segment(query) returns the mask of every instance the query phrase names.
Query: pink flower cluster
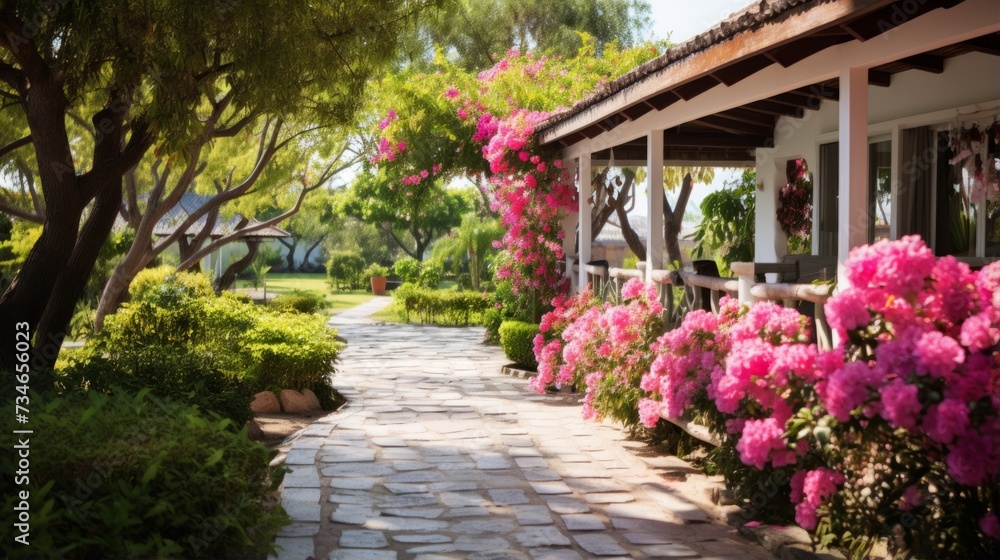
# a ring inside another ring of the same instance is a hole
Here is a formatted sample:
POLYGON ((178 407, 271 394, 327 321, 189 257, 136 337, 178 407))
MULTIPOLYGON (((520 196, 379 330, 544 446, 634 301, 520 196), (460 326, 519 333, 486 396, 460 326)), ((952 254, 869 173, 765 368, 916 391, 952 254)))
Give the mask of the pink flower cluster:
POLYGON ((548 117, 548 113, 519 110, 500 120, 485 115, 480 118, 475 139, 489 138, 482 149, 492 174, 489 178, 492 185, 492 209, 500 213, 502 223, 506 229, 503 246, 512 258, 504 261, 497 273, 501 277, 512 278, 515 292, 526 289, 540 290, 544 299, 550 299, 565 288, 565 279, 556 267, 556 263, 564 258, 561 222, 566 213, 576 211, 576 192, 568 172, 563 170, 561 161, 536 152, 533 143, 534 127, 548 117))
POLYGON ((807 530, 815 530, 817 523, 817 509, 827 500, 837 492, 839 488, 846 480, 842 474, 827 468, 819 468, 814 470, 796 472, 791 479, 791 501, 796 504, 795 511, 796 522, 807 530))
POLYGON ((962 485, 980 486, 1000 474, 1000 397, 993 389, 999 372, 997 347, 1000 337, 1000 263, 994 263, 975 273, 951 256, 937 259, 918 236, 909 236, 895 242, 883 241, 851 251, 845 266, 850 286, 831 298, 826 307, 828 320, 843 344, 816 386, 823 406, 841 422, 882 418, 893 429, 902 429, 923 441, 929 453, 942 454, 950 475, 962 485), (867 346, 875 349, 867 359, 843 362, 843 356, 863 351, 867 346))
POLYGON ((655 286, 648 286, 638 279, 628 280, 622 291, 624 301, 621 305, 601 304, 587 291, 570 300, 557 299, 553 302, 555 309, 544 317, 535 344, 540 374, 531 385, 536 391, 543 392, 549 383, 563 384, 583 381, 586 385, 583 412, 584 418, 591 419, 605 415, 601 402, 605 384, 612 386, 635 385, 642 374, 648 370, 651 354, 649 350, 651 340, 660 328, 660 315, 664 309, 658 298, 655 286), (552 330, 555 325, 561 328, 562 351, 561 362, 549 353, 552 342, 545 343, 543 335, 552 330))

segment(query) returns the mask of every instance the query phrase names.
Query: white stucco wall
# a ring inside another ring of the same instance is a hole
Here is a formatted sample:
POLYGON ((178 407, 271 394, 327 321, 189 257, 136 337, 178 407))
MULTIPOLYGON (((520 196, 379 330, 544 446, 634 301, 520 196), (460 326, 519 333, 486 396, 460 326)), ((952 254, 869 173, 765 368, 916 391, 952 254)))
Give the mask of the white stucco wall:
MULTIPOLYGON (((945 60, 942 75, 912 70, 893 75, 890 87, 869 86, 869 136, 888 134, 897 126, 907 127, 907 120, 914 120, 910 127, 931 124, 926 116, 931 113, 961 108, 966 112, 979 104, 987 104, 1000 100, 1000 58, 976 52, 945 60)), ((777 262, 786 254, 786 240, 775 220, 779 188, 784 185, 785 164, 790 159, 805 158, 810 169, 815 173, 819 168, 818 146, 836 139, 819 139, 823 135, 835 134, 838 129, 838 102, 824 101, 819 111, 807 111, 803 119, 780 118, 775 129, 775 148, 756 150, 758 188, 756 226, 755 259, 759 262, 777 262)), ((957 119, 956 111, 930 117, 940 123, 957 119)))

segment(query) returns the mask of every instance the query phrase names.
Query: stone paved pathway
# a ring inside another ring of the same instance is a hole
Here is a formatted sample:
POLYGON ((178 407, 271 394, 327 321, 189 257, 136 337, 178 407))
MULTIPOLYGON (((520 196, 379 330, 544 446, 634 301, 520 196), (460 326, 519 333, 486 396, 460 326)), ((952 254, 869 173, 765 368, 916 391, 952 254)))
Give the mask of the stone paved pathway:
POLYGON ((291 469, 285 478, 281 501, 295 522, 278 537, 281 560, 327 559, 341 560, 452 559, 708 558, 752 560, 770 557, 761 548, 737 536, 731 527, 710 523, 706 512, 674 491, 649 465, 627 452, 623 434, 611 425, 585 423, 579 417, 579 405, 566 395, 540 396, 528 391, 525 381, 498 372, 505 361, 499 349, 481 345, 482 328, 445 328, 373 324, 367 316, 387 303, 388 298, 378 298, 331 320, 349 342, 334 382, 350 401, 346 407, 307 428, 292 444, 284 463, 291 469))

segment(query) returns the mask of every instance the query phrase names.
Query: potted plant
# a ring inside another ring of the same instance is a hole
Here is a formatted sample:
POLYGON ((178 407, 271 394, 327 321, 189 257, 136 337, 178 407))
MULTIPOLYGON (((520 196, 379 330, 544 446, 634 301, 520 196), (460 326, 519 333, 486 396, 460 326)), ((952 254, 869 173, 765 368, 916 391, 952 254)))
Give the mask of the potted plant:
POLYGON ((366 274, 370 277, 372 293, 377 296, 385 294, 386 284, 386 277, 388 273, 388 268, 375 262, 366 269, 366 274))

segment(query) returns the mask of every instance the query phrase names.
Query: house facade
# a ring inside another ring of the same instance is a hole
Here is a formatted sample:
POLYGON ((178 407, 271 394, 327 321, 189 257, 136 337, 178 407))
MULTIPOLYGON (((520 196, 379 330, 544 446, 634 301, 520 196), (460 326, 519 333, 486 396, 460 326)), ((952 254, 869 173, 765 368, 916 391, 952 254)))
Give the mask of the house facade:
MULTIPOLYGON (((756 166, 757 180, 755 259, 758 263, 780 263, 787 255, 787 239, 776 219, 781 188, 788 183, 789 162, 803 162, 813 183, 811 258, 831 263, 831 275, 853 247, 917 233, 940 255, 952 254, 976 266, 1000 256, 1000 198, 997 185, 1000 127, 1000 3, 996 0, 763 0, 735 14, 707 32, 664 53, 538 127, 535 135, 540 144, 561 146, 565 160, 575 162, 580 177, 591 177, 594 169, 613 159, 620 165, 644 165, 648 170, 647 281, 663 268, 662 179, 664 165, 756 166)), ((567 252, 579 263, 592 261, 588 201, 591 182, 580 180, 580 213, 567 220, 567 252)), ((578 285, 588 283, 587 267, 579 266, 578 285)), ((741 299, 754 300, 749 291, 740 289, 741 299)))

